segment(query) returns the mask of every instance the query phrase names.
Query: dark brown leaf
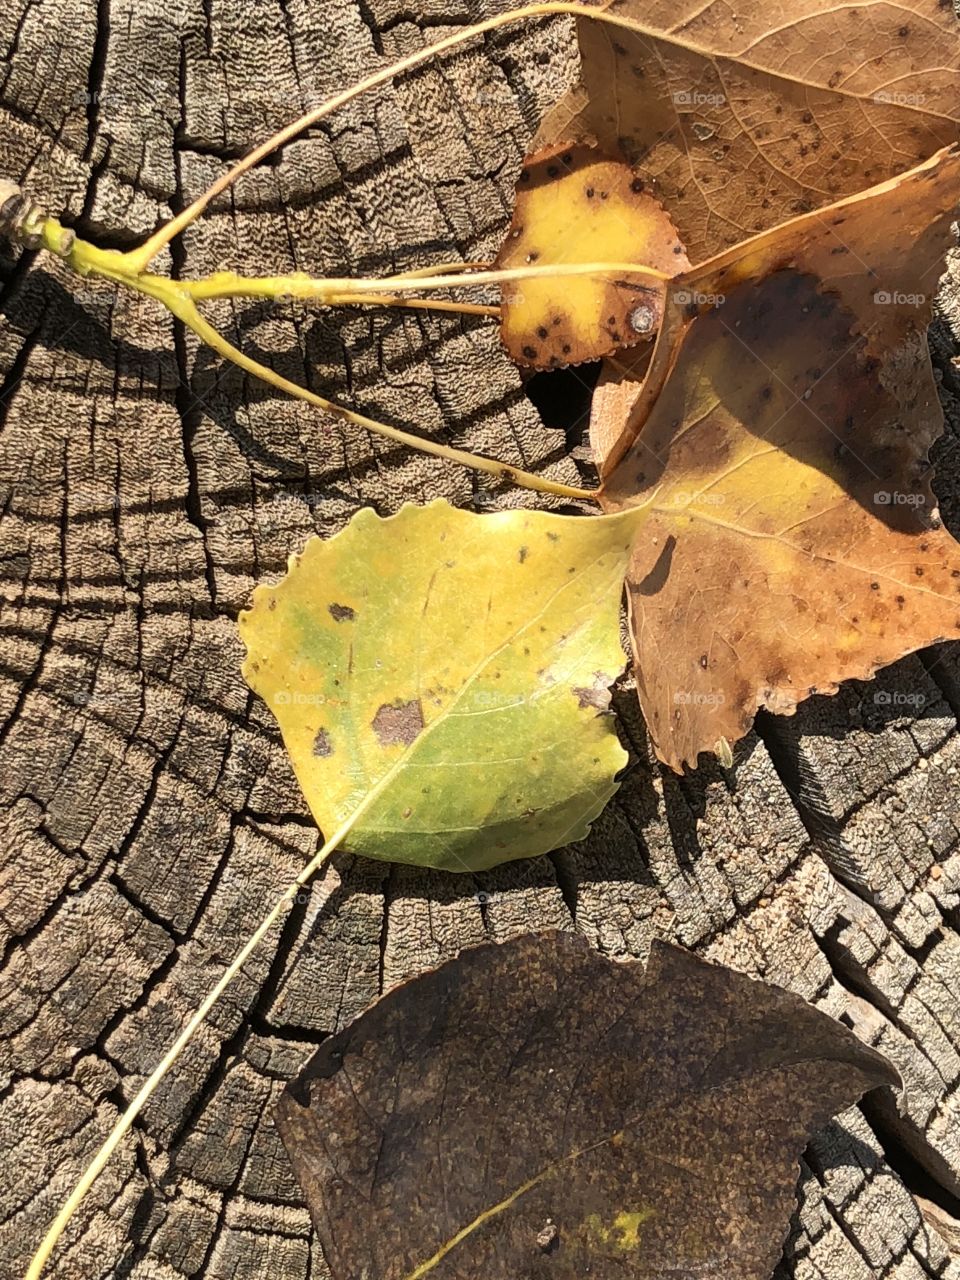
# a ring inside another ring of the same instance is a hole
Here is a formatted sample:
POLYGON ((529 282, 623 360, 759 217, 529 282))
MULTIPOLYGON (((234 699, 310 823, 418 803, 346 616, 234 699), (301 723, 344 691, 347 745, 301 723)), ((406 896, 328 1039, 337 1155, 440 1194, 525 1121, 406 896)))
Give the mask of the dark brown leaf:
POLYGON ((306 1195, 334 1280, 572 1280, 591 1275, 599 1280, 767 1280, 778 1259, 794 1202, 799 1157, 811 1132, 878 1084, 899 1085, 894 1068, 840 1025, 796 996, 657 942, 647 966, 610 962, 574 934, 546 933, 470 950, 439 969, 395 989, 323 1046, 280 1100, 277 1123, 306 1195))

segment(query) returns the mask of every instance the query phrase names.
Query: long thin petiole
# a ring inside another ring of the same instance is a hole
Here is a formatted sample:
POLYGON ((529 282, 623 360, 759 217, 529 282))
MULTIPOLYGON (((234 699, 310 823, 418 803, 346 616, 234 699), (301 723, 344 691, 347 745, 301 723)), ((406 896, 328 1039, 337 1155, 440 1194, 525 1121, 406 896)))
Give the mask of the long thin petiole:
POLYGON ((445 275, 422 275, 407 281, 406 277, 387 277, 375 279, 355 279, 339 282, 327 282, 348 285, 353 290, 373 293, 401 288, 435 289, 498 285, 530 279, 612 275, 638 277, 646 277, 660 285, 674 278, 667 273, 635 262, 610 261, 547 264, 471 272, 452 281, 445 275))
MULTIPOLYGON (((278 389, 353 424, 372 431, 404 445, 517 484, 531 490, 570 499, 596 501, 598 491, 567 485, 504 463, 413 434, 341 406, 280 375, 234 346, 202 316, 196 305, 196 298, 236 296, 243 290, 263 296, 297 295, 323 297, 318 286, 340 283, 315 281, 308 276, 249 279, 222 272, 205 281, 176 281, 150 273, 129 276, 125 254, 99 249, 75 237, 52 218, 46 217, 35 225, 44 245, 84 275, 98 274, 159 300, 212 349, 241 368, 278 389)), ((632 269, 634 264, 576 264, 555 269, 566 274, 586 274, 599 266, 618 271, 622 265, 632 269)), ((507 275, 519 279, 531 274, 550 274, 551 268, 525 267, 502 273, 484 272, 473 277, 507 275)), ((433 279, 425 276, 409 287, 428 287, 433 279)), ((439 276, 437 288, 450 285, 444 276, 439 276)), ((381 290, 374 289, 369 296, 373 301, 381 290)), ((394 288, 405 287, 403 281, 395 281, 394 288)), ((359 282, 342 282, 353 287, 359 282)))
MULTIPOLYGON (((275 298, 290 297, 315 300, 331 306, 339 305, 345 297, 368 294, 373 302, 379 294, 426 290, 462 289, 475 286, 484 287, 540 278, 617 275, 648 278, 658 286, 672 278, 663 272, 631 262, 600 261, 596 262, 527 266, 470 272, 451 279, 446 275, 395 276, 373 279, 312 277, 302 273, 268 277, 245 277, 232 272, 221 272, 196 280, 183 280, 176 282, 182 293, 196 300, 246 296, 275 298)), ((144 275, 145 279, 165 279, 157 276, 144 275)))
POLYGON ((413 309, 500 318, 501 309, 498 305, 477 304, 441 299, 413 298, 405 298, 389 294, 378 294, 374 296, 365 292, 350 293, 346 292, 337 295, 335 306, 357 306, 413 309))
MULTIPOLYGON (((500 462, 409 433, 332 402, 304 387, 291 381, 250 357, 232 344, 200 314, 191 298, 164 290, 159 296, 172 313, 193 331, 212 349, 241 368, 282 391, 353 424, 368 429, 402 444, 472 469, 479 470, 535 491, 572 499, 596 501, 595 491, 569 486, 500 462)), ((140 289, 148 293, 147 281, 157 277, 141 277, 140 289)))
POLYGON ((489 269, 493 264, 485 261, 469 262, 454 261, 440 264, 433 264, 429 266, 396 273, 389 278, 395 281, 407 279, 415 279, 421 276, 429 276, 441 274, 452 274, 477 270, 489 269))
POLYGON ((161 1081, 169 1071, 228 986, 283 912, 293 901, 297 893, 314 875, 349 833, 355 819, 355 813, 323 846, 289 885, 210 991, 118 1120, 113 1129, 83 1173, 71 1194, 50 1226, 25 1275, 25 1280, 39 1280, 46 1264, 69 1222, 106 1164, 161 1081))
MULTIPOLYGON (((45 248, 63 258, 82 275, 100 275, 160 301, 167 309, 221 356, 274 387, 344 420, 420 451, 513 482, 528 489, 570 499, 596 501, 596 491, 563 484, 507 464, 418 436, 337 404, 273 371, 233 345, 201 315, 192 292, 205 282, 183 282, 150 273, 129 276, 124 254, 101 249, 77 238, 53 218, 45 216, 30 224, 30 231, 39 236, 45 248)), ((284 290, 277 290, 275 281, 245 281, 252 288, 257 287, 263 296, 280 296, 297 277, 283 278, 284 290)), ((243 284, 243 278, 220 272, 221 285, 231 282, 228 292, 213 296, 236 296, 235 282, 243 284)), ((316 284, 307 276, 300 283, 316 284)))

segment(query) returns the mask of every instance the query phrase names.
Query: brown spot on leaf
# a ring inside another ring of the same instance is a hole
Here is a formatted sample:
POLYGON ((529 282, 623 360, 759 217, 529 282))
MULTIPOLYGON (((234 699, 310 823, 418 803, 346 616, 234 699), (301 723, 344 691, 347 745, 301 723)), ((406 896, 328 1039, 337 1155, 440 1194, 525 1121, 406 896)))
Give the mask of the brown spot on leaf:
POLYGON ((314 756, 322 758, 329 757, 333 752, 333 746, 329 733, 324 727, 318 729, 314 739, 312 750, 314 756))
POLYGON ((424 727, 422 708, 419 698, 406 701, 398 700, 388 704, 382 704, 371 722, 374 731, 381 746, 385 747, 401 745, 408 746, 414 742, 424 727))
POLYGON ((355 618, 355 610, 349 606, 336 603, 329 604, 329 613, 336 622, 351 621, 355 618))

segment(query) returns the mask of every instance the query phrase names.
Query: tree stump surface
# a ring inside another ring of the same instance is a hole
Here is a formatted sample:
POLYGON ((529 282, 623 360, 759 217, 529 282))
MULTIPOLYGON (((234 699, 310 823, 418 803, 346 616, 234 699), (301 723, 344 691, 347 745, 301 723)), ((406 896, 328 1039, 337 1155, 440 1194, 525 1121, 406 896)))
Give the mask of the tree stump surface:
MULTIPOLYGON (((332 534, 363 504, 383 514, 440 496, 481 507, 541 501, 336 422, 249 379, 180 332, 157 304, 72 275, 47 255, 5 250, 0 261, 0 451, 2 610, 0 633, 0 1149, 0 1271, 14 1277, 125 1103, 318 839, 269 714, 242 683, 236 619, 258 581, 275 580, 311 533, 332 534)), ((644 958, 654 934, 801 993, 887 1053, 907 1082, 904 1100, 877 1093, 814 1138, 803 1163, 797 1212, 777 1280, 958 1280, 960 1065, 960 645, 929 650, 781 720, 763 715, 727 773, 714 764, 680 780, 655 765, 628 679, 615 698, 633 760, 618 794, 582 845, 474 878, 434 875, 339 856, 255 955, 135 1125, 75 1220, 48 1274, 65 1279, 302 1280, 328 1275, 270 1113, 273 1099, 319 1043, 394 983, 483 940, 540 928, 577 929, 609 956, 644 958)), ((370 0, 10 0, 0 14, 0 170, 98 244, 126 248, 197 193, 255 141, 360 75, 495 10, 494 2, 370 0)), ((247 177, 157 265, 162 271, 349 274, 492 256, 507 223, 519 164, 538 119, 576 71, 569 21, 511 27, 360 99, 247 177)), ((371 414, 576 483, 566 435, 542 423, 488 321, 402 312, 332 312, 240 303, 214 309, 231 337, 278 370, 371 414)), ((960 531, 953 337, 960 288, 948 284, 933 344, 951 424, 937 451, 943 515, 960 531)))

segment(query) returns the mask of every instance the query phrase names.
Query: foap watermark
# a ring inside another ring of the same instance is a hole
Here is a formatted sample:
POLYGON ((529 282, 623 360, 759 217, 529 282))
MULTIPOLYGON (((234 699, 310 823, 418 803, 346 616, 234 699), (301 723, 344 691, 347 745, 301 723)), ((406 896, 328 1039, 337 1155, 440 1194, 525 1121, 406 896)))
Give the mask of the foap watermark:
POLYGON ((926 96, 921 93, 909 93, 900 91, 880 90, 872 96, 872 101, 876 103, 910 107, 920 107, 926 102, 926 96))
POLYGON ((278 529, 292 523, 308 520, 318 512, 324 501, 325 495, 318 493, 303 493, 276 493, 259 507, 258 519, 265 529, 278 529))
POLYGON ((324 498, 324 494, 308 492, 302 494, 278 492, 270 500, 270 506, 276 508, 288 507, 295 509, 305 506, 311 509, 320 505, 324 498))
POLYGON ((676 304, 682 306, 715 307, 723 305, 727 297, 721 293, 708 293, 686 290, 679 290, 674 292, 673 299, 676 304))
POLYGON ((327 696, 322 693, 293 690, 278 690, 273 696, 273 700, 276 705, 284 705, 307 706, 324 705, 327 701, 327 696))
POLYGON ((476 107, 504 109, 508 106, 511 100, 511 93, 506 83, 492 83, 481 86, 467 96, 467 101, 476 107))
POLYGON ((175 83, 161 77, 147 76, 132 79, 113 89, 98 89, 80 88, 73 93, 68 100, 68 105, 74 108, 95 108, 99 111, 110 112, 126 106, 136 108, 161 96, 171 96, 175 91, 175 83))
POLYGON ((108 110, 121 104, 122 98, 119 93, 107 91, 97 91, 91 92, 84 90, 77 90, 69 100, 69 106, 74 107, 89 107, 94 106, 108 110))
POLYGON ((96 289, 90 288, 81 288, 73 291, 73 300, 88 314, 102 323, 107 323, 110 319, 117 300, 117 292, 115 288, 111 290, 107 288, 96 289))
POLYGON ((918 507, 925 504, 927 498, 924 494, 913 492, 889 491, 876 491, 873 497, 874 504, 880 506, 911 506, 918 507))
POLYGON ((923 294, 894 291, 879 290, 873 294, 873 301, 875 305, 887 305, 920 307, 927 302, 927 296, 923 294))
POLYGON ((671 97, 675 106, 723 106, 727 100, 724 94, 716 91, 708 92, 693 89, 687 90, 675 91, 671 97))
POLYGON ((507 707, 517 705, 523 702, 523 695, 513 695, 492 690, 481 690, 474 692, 471 700, 474 705, 490 709, 507 707))
POLYGON ((699 506, 722 506, 726 500, 722 493, 706 491, 702 493, 679 491, 673 495, 671 500, 674 505, 685 507, 695 504, 699 506))
POLYGON ((926 698, 925 694, 898 690, 877 690, 873 696, 874 705, 882 706, 920 708, 925 704, 926 698))
MULTIPOLYGON (((330 95, 320 87, 305 85, 300 87, 300 101, 303 112, 311 112, 325 105, 330 95)), ((283 90, 273 93, 266 93, 259 89, 250 99, 253 106, 261 106, 265 101, 289 113, 291 102, 289 94, 283 90)))
POLYGON ((103 711, 120 708, 129 704, 132 700, 129 695, 122 694, 117 691, 97 690, 75 690, 70 695, 70 700, 75 706, 80 707, 93 711, 103 711))
POLYGON ((284 910, 291 910, 296 906, 303 906, 309 903, 311 896, 311 887, 297 889, 299 891, 287 896, 284 900, 284 910))
POLYGON ((720 691, 685 690, 679 689, 674 691, 673 700, 675 706, 686 705, 720 707, 725 701, 725 695, 720 691))

